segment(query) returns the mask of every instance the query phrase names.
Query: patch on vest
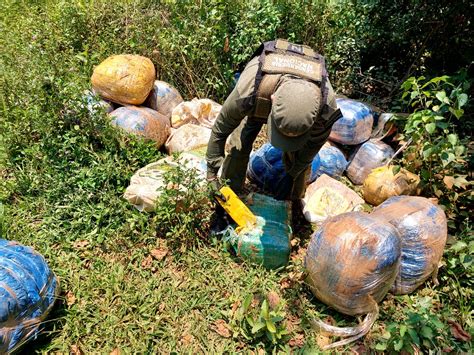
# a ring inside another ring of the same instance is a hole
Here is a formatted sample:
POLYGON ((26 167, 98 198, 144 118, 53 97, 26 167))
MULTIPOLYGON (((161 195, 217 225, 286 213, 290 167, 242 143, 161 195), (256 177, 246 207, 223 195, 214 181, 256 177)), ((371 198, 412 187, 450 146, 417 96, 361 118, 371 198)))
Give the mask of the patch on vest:
POLYGON ((266 56, 262 71, 266 73, 291 74, 307 79, 318 82, 320 82, 322 78, 322 69, 320 63, 299 56, 271 53, 266 56))

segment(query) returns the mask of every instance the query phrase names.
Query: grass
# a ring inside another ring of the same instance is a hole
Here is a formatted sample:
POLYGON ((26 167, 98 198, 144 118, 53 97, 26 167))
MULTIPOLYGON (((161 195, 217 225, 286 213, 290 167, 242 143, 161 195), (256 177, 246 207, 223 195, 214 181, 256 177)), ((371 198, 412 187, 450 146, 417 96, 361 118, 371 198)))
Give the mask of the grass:
MULTIPOLYGON (((155 34, 154 25, 166 20, 166 13, 140 11, 134 2, 119 2, 116 9, 105 2, 4 1, 0 5, 5 16, 1 19, 0 88, 0 201, 3 207, 0 223, 2 237, 30 245, 43 254, 61 281, 61 296, 39 339, 26 345, 24 353, 66 353, 80 350, 85 353, 108 353, 117 349, 124 353, 141 352, 247 352, 251 351, 316 352, 330 340, 312 328, 309 321, 317 316, 340 326, 354 324, 355 319, 341 315, 317 301, 303 282, 302 256, 309 237, 309 231, 297 235, 288 267, 277 272, 243 263, 226 250, 219 240, 208 240, 184 251, 175 250, 156 231, 160 222, 154 215, 139 213, 121 197, 134 171, 160 158, 163 153, 148 143, 123 135, 108 124, 108 118, 102 113, 91 114, 84 108, 83 91, 90 87, 89 79, 93 66, 112 53, 128 52, 145 54, 157 61, 153 48, 165 40, 155 34), (262 338, 248 340, 229 331, 224 324, 230 323, 230 314, 250 293, 260 298, 276 293, 284 306, 285 323, 290 335, 275 347, 262 338)), ((381 316, 367 337, 343 349, 362 352, 384 347, 393 352, 395 341, 402 339, 409 344, 411 340, 401 335, 401 329, 389 325, 416 324, 428 338, 432 334, 422 326, 432 329, 433 336, 420 346, 423 351, 468 351, 473 344, 454 337, 449 321, 455 321, 467 332, 473 333, 472 310, 472 228, 466 224, 453 236, 439 276, 442 285, 434 288, 430 282, 412 295, 399 297, 389 295, 380 305, 381 316), (419 314, 422 320, 411 319, 410 311, 419 314), (441 321, 441 328, 430 315, 441 321)), ((172 64, 160 66, 161 78, 175 78, 172 64)), ((210 83, 209 88, 201 87, 195 92, 215 92, 210 83)), ((172 60, 172 54, 168 54, 159 60, 172 60)))

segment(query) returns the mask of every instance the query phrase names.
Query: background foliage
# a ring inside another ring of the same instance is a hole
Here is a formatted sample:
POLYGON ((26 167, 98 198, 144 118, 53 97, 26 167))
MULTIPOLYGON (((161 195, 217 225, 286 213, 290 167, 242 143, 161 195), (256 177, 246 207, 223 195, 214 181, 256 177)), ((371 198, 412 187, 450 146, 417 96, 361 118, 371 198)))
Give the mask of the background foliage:
MULTIPOLYGON (((452 75, 472 62, 472 16, 474 3, 467 0, 452 2, 412 0, 387 2, 380 0, 301 1, 291 0, 233 1, 71 0, 5 0, 0 3, 0 105, 0 230, 2 236, 33 246, 44 255, 61 280, 63 290, 61 302, 48 328, 47 337, 36 351, 111 351, 116 348, 128 351, 174 350, 232 352, 244 349, 274 348, 275 343, 286 352, 293 348, 316 349, 328 339, 316 338, 309 322, 312 316, 330 317, 339 325, 351 321, 315 301, 297 277, 302 264, 297 257, 281 275, 244 264, 238 264, 213 241, 208 248, 170 254, 164 241, 156 237, 159 220, 136 212, 121 197, 134 171, 159 158, 162 153, 148 143, 124 136, 110 127, 105 113, 89 113, 82 93, 89 88, 93 67, 112 53, 134 53, 148 56, 155 63, 159 78, 175 85, 186 98, 209 97, 222 101, 233 84, 233 73, 243 67, 261 41, 282 37, 312 45, 328 58, 331 81, 339 92, 368 100, 387 108, 399 93, 400 84, 410 77, 452 75), (286 311, 275 305, 275 321, 269 325, 263 300, 272 290, 286 300, 286 311), (258 303, 233 317, 229 312, 243 304, 249 295, 261 294, 258 303), (252 343, 222 327, 222 317, 228 319, 236 333, 252 338, 252 343)), ((443 289, 431 289, 431 285, 408 297, 390 297, 381 305, 382 319, 359 347, 410 350, 410 340, 419 336, 421 349, 468 351, 471 345, 449 327, 452 322, 472 333, 472 234, 470 225, 459 224, 456 236, 452 236, 441 273, 443 289), (407 329, 392 325, 385 329, 384 322, 398 322, 407 320, 407 329)), ((451 128, 460 140, 472 136, 472 115, 466 102, 462 118, 451 128)), ((411 84, 423 84, 423 79, 412 79, 411 84)), ((438 100, 437 92, 446 89, 430 89, 438 100)), ((403 91, 414 92, 408 85, 403 91)), ((428 127, 422 135, 431 134, 428 127)))

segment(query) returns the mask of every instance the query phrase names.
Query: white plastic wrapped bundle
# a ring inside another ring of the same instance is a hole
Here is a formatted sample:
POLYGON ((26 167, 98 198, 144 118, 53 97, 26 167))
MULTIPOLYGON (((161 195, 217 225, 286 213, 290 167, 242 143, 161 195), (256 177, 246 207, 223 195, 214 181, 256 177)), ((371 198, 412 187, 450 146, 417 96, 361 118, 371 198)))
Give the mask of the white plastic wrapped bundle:
POLYGON ((396 196, 388 199, 374 210, 372 216, 388 222, 397 228, 401 238, 402 253, 400 270, 391 291, 396 294, 408 294, 415 290, 431 276, 436 283, 438 265, 442 257, 447 238, 447 223, 445 214, 441 208, 433 203, 427 198, 410 196, 396 196))
POLYGON ((361 185, 373 169, 385 165, 391 158, 394 154, 393 149, 389 146, 381 141, 375 140, 369 140, 360 146, 353 155, 347 168, 346 173, 350 180, 356 185, 361 185))
POLYGON ((187 101, 181 103, 172 110, 171 123, 174 128, 178 128, 184 124, 191 123, 211 129, 221 109, 221 105, 209 99, 199 99, 195 98, 191 101, 187 101))
POLYGON ((211 129, 193 124, 185 124, 172 132, 165 144, 165 147, 169 154, 180 152, 203 149, 206 149, 211 135, 211 129))

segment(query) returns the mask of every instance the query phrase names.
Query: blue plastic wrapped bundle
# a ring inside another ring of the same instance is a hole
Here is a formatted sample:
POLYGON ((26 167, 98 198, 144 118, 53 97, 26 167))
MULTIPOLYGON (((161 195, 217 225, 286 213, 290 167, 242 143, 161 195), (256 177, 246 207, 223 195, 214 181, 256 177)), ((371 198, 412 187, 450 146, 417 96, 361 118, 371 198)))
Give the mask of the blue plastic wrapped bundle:
POLYGON ((164 81, 156 80, 155 79, 153 87, 144 105, 153 109, 157 111, 161 114, 170 119, 173 109, 184 101, 177 89, 164 81))
MULTIPOLYGON (((251 155, 249 164, 248 166, 247 175, 251 181, 255 183, 259 187, 274 194, 274 189, 278 187, 281 181, 285 176, 285 170, 282 158, 282 151, 268 143, 266 143, 251 155)), ((313 182, 317 177, 318 170, 320 166, 320 159, 318 155, 316 155, 312 163, 312 171, 307 183, 313 182)))
POLYGON ((373 169, 383 166, 391 159, 394 154, 394 150, 388 145, 378 140, 369 140, 363 144, 354 152, 350 161, 347 167, 346 173, 350 180, 356 185, 362 185, 367 176, 370 174, 373 169))
POLYGON ((155 141, 158 147, 161 147, 166 141, 170 133, 170 120, 156 111, 146 107, 125 106, 117 109, 110 113, 112 117, 112 124, 117 126, 128 132, 143 136, 148 139, 155 141))
POLYGON ((113 111, 114 107, 112 103, 106 100, 102 99, 96 94, 92 91, 87 90, 85 93, 84 97, 86 102, 86 106, 88 110, 91 114, 96 114, 100 112, 104 112, 109 113, 113 111))
POLYGON ((350 315, 366 314, 375 310, 374 305, 382 300, 391 287, 397 274, 400 261, 401 250, 400 239, 397 229, 389 223, 362 212, 349 212, 328 219, 312 237, 308 247, 305 263, 308 273, 308 283, 316 297, 328 305, 343 313, 350 315))
POLYGON ((438 265, 442 257, 447 238, 447 223, 445 214, 441 208, 433 203, 427 198, 410 196, 396 196, 388 199, 374 210, 373 216, 390 223, 396 227, 401 237, 401 245, 402 251, 400 270, 391 291, 396 294, 408 294, 415 290, 431 276, 436 283, 438 265))
POLYGON ((346 169, 348 163, 344 155, 340 149, 327 143, 320 149, 318 156, 320 159, 320 166, 316 173, 316 179, 324 174, 325 174, 333 178, 338 179, 342 176, 343 173, 346 169))
POLYGON ((373 122, 373 116, 372 112, 368 106, 355 100, 347 99, 336 99, 337 105, 341 110, 343 117, 334 123, 329 138, 332 141, 347 145, 354 145, 362 143, 369 139, 371 135, 373 122))
POLYGON ((27 341, 35 338, 38 334, 41 323, 46 317, 53 306, 59 289, 56 278, 47 265, 43 257, 30 248, 15 243, 0 239, 0 354, 12 352, 16 350, 27 341))

